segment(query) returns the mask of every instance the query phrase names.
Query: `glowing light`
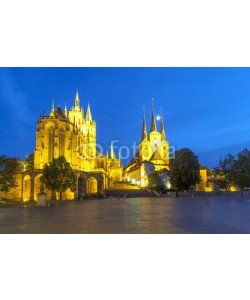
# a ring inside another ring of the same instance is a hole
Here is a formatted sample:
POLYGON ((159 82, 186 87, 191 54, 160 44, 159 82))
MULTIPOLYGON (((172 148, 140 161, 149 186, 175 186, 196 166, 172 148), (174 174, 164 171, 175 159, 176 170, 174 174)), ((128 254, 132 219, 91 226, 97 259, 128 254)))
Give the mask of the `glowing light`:
POLYGON ((156 118, 157 121, 160 121, 161 120, 161 116, 158 115, 156 118))

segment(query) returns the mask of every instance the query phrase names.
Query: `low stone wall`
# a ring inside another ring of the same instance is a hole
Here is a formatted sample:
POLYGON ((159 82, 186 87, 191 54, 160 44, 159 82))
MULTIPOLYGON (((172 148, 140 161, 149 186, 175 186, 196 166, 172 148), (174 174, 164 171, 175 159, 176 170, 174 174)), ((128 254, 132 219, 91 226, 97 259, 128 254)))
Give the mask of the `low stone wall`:
MULTIPOLYGON (((237 191, 238 192, 228 192, 228 196, 226 192, 221 192, 221 191, 219 192, 179 192, 179 197, 228 197, 241 197, 241 193, 237 191)), ((166 195, 168 197, 176 197, 176 193, 175 192, 171 192, 166 195)), ((245 196, 249 196, 250 198, 250 192, 245 192, 245 196)))

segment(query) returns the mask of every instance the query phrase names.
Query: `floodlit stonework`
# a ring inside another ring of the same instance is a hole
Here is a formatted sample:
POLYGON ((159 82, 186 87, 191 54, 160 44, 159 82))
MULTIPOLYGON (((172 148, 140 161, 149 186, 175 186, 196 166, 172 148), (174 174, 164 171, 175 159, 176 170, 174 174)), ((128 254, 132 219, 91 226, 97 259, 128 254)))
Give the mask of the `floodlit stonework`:
MULTIPOLYGON (((141 140, 139 145, 139 149, 131 161, 129 165, 125 167, 124 172, 124 180, 141 187, 147 187, 149 180, 149 175, 153 173, 157 172, 165 184, 166 188, 170 189, 171 188, 169 175, 170 167, 169 163, 170 159, 169 142, 168 143, 162 112, 159 118, 161 125, 160 129, 158 132, 154 108, 154 104, 152 107, 152 111, 151 126, 150 131, 148 134, 146 122, 145 111, 143 116, 142 135, 141 140)), ((201 183, 196 185, 196 191, 209 192, 214 192, 214 183, 210 181, 207 173, 207 169, 201 166, 200 171, 201 183)))
MULTIPOLYGON (((139 149, 129 165, 125 167, 124 174, 124 179, 140 186, 145 187, 148 185, 148 177, 151 173, 158 172, 162 176, 167 176, 169 169, 169 144, 167 140, 166 135, 163 117, 161 114, 161 128, 159 132, 157 128, 156 119, 154 111, 154 107, 152 107, 152 112, 151 129, 149 135, 147 130, 145 112, 143 117, 142 136, 141 141, 139 145, 139 149)), ((165 181, 167 182, 167 177, 165 181)))
MULTIPOLYGON (((34 170, 27 172, 24 161, 22 162, 23 168, 22 172, 16 176, 18 185, 17 188, 11 190, 8 194, 2 195, 7 198, 13 198, 25 201, 36 200, 41 188, 41 183, 40 179, 45 165, 50 163, 53 158, 64 156, 78 176, 76 192, 66 191, 63 196, 64 199, 69 200, 80 198, 83 193, 97 193, 109 188, 115 182, 122 181, 122 166, 120 160, 116 158, 113 148, 111 147, 111 153, 105 156, 97 151, 96 134, 96 122, 93 120, 90 105, 88 105, 86 114, 80 104, 80 100, 77 92, 73 107, 68 111, 66 107, 63 111, 60 107, 55 108, 53 103, 50 115, 41 115, 37 123, 36 130, 36 145, 34 153, 34 170)), ((49 195, 52 193, 45 188, 45 192, 49 195)))
MULTIPOLYGON (((170 147, 168 142, 162 113, 157 118, 160 123, 160 131, 157 127, 156 118, 153 105, 150 132, 148 132, 146 122, 145 112, 144 112, 142 128, 142 136, 139 145, 138 150, 128 166, 126 166, 123 170, 120 159, 116 157, 113 145, 111 142, 110 152, 105 155, 98 152, 97 145, 97 132, 96 123, 93 119, 89 103, 86 112, 81 108, 79 94, 76 93, 74 104, 69 110, 65 107, 63 110, 59 107, 55 108, 54 103, 48 115, 42 114, 39 119, 36 126, 36 139, 34 155, 34 169, 29 171, 25 162, 21 162, 22 166, 21 172, 16 175, 17 187, 6 194, 0 195, 6 198, 17 199, 24 201, 37 200, 38 195, 41 191, 41 183, 40 179, 46 164, 50 164, 53 159, 64 156, 75 172, 77 176, 77 189, 73 192, 69 190, 63 194, 63 199, 68 200, 79 199, 85 194, 95 194, 102 191, 114 188, 119 189, 120 184, 114 184, 124 181, 135 186, 144 188, 148 186, 149 182, 149 175, 156 172, 162 178, 166 188, 171 188, 169 175, 170 167, 170 147)), ((201 167, 200 171, 201 183, 196 185, 196 191, 211 192, 215 190, 214 182, 209 179, 206 168, 201 167)), ((44 192, 50 196, 51 192, 44 187, 44 192)))

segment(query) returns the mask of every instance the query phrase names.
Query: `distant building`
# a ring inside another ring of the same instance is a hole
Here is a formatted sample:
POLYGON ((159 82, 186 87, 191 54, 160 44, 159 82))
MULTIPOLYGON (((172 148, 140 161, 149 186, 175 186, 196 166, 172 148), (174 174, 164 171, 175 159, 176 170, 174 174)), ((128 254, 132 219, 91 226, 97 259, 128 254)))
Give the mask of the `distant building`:
POLYGON ((215 191, 215 186, 213 181, 211 181, 208 175, 208 169, 206 167, 202 166, 200 166, 200 176, 201 180, 199 184, 196 185, 196 191, 211 192, 215 191))

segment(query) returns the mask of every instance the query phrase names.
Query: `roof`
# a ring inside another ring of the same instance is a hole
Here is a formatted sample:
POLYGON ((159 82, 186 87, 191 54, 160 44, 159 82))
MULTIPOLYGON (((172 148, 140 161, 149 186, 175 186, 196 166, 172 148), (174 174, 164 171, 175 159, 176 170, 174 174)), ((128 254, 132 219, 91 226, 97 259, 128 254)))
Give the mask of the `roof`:
POLYGON ((163 160, 158 150, 156 150, 153 154, 150 159, 150 161, 159 160, 163 160))
POLYGON ((66 116, 60 107, 59 107, 57 108, 56 108, 55 112, 55 116, 61 120, 67 120, 67 117, 66 116))
POLYGON ((107 156, 102 153, 98 151, 95 153, 97 153, 97 157, 102 158, 106 158, 107 156))
POLYGON ((130 164, 136 163, 140 161, 140 155, 139 150, 138 150, 135 155, 133 159, 131 160, 130 164))

